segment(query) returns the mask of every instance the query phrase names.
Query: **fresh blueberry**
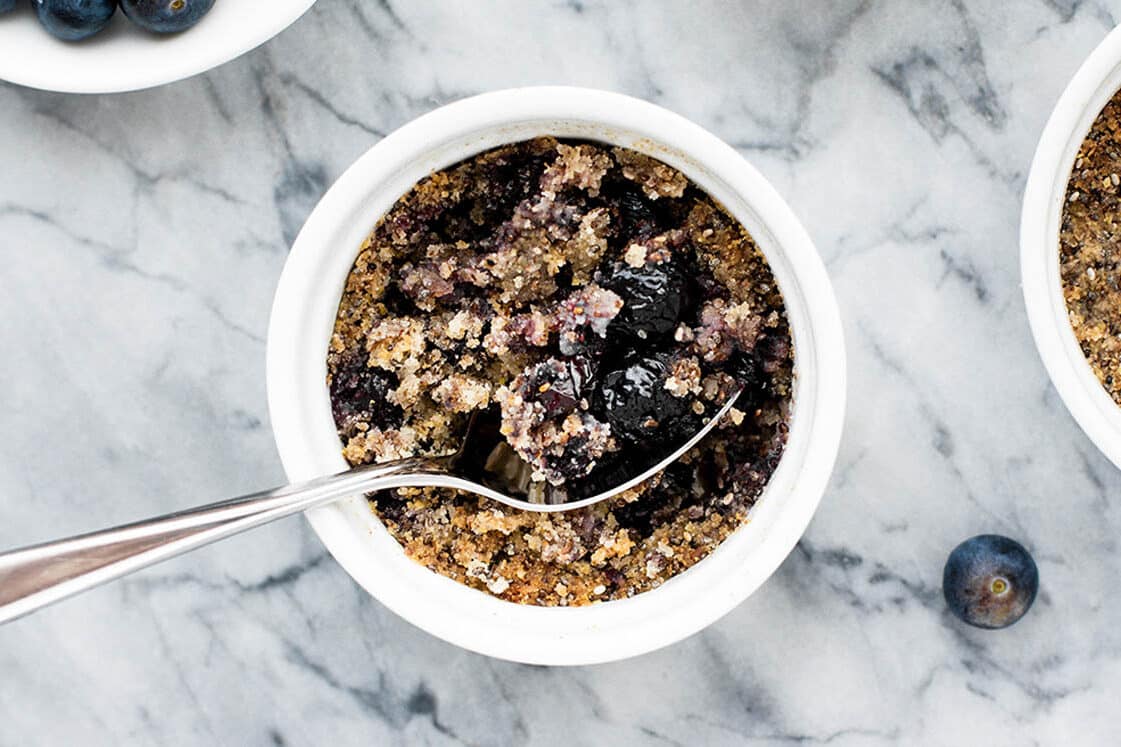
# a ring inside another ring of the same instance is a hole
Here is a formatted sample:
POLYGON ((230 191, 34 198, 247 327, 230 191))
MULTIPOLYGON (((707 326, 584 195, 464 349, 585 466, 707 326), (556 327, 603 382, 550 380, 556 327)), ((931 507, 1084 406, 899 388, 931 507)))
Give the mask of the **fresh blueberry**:
POLYGON ((10 11, 14 9, 16 5, 16 0, 0 0, 0 13, 5 13, 10 11))
POLYGON ((598 407, 616 435, 644 446, 671 441, 688 427, 689 406, 686 399, 676 397, 664 387, 668 376, 668 366, 662 358, 633 358, 618 369, 607 372, 601 379, 597 400, 598 407))
POLYGON ((78 41, 89 37, 101 31, 109 22, 117 8, 117 0, 32 0, 32 5, 35 9, 40 22, 48 32, 60 39, 67 41, 78 41))
POLYGON ((215 0, 121 0, 122 9, 128 18, 146 30, 157 33, 176 33, 184 31, 196 25, 202 18, 213 7, 215 0))
POLYGON ((689 301, 688 284, 684 273, 669 261, 659 264, 649 262, 637 268, 619 262, 602 284, 620 296, 624 302, 623 309, 611 323, 610 330, 632 339, 646 340, 659 338, 674 331, 689 301))
POLYGON ((956 547, 948 557, 943 574, 943 593, 949 609, 964 622, 977 627, 989 629, 1004 628, 1018 621, 1030 608, 1036 597, 1039 582, 1037 566, 1028 551, 1016 541, 997 535, 979 535, 967 540, 956 547))

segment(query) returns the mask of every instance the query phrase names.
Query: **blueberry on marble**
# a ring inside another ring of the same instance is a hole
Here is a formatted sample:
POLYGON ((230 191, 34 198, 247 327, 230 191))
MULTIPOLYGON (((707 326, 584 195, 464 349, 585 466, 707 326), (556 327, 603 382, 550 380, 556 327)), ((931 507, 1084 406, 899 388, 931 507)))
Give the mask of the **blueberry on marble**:
POLYGON ((65 41, 78 41, 90 37, 104 29, 117 9, 117 0, 32 0, 32 4, 43 27, 54 36, 65 41))
POLYGON ((213 7, 215 0, 121 0, 122 9, 127 17, 139 26, 151 32, 168 34, 182 32, 196 25, 213 7))
POLYGON ((598 390, 597 406, 615 434, 642 446, 671 439, 692 425, 686 423, 689 413, 689 405, 685 398, 676 397, 664 387, 669 374, 667 362, 662 357, 636 357, 624 362, 620 368, 609 371, 602 376, 598 390))
POLYGON ((1038 569, 1032 557, 1022 545, 1011 539, 998 535, 978 535, 958 545, 950 554, 945 565, 943 579, 943 592, 948 607, 955 615, 968 624, 985 629, 997 629, 1009 626, 1016 622, 1030 609, 1038 591, 1038 569))

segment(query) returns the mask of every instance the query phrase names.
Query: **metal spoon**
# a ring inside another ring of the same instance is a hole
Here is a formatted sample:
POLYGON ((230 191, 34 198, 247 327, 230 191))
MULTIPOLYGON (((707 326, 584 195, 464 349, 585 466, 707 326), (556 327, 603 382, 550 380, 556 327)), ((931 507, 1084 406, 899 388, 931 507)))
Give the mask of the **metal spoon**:
POLYGON ((684 455, 717 425, 739 396, 738 389, 709 421, 678 449, 637 475, 592 496, 564 503, 534 503, 500 492, 476 479, 469 479, 460 463, 471 439, 471 427, 458 453, 442 457, 420 457, 358 467, 346 472, 207 505, 127 525, 0 554, 0 623, 8 622, 67 597, 153 564, 275 520, 350 496, 403 487, 435 487, 452 488, 483 496, 518 509, 542 512, 569 511, 612 498, 646 480, 684 455))

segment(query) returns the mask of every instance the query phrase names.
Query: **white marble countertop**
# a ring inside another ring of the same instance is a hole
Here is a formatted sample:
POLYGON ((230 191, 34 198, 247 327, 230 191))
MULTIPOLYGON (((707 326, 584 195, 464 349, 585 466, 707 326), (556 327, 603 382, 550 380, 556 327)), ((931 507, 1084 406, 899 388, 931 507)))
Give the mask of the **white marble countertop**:
POLYGON ((610 88, 650 99, 694 119, 732 143, 772 180, 802 218, 828 263, 844 315, 850 359, 850 414, 835 478, 803 542, 764 588, 719 623, 679 645, 624 663, 577 669, 523 667, 464 652, 416 630, 375 603, 329 558, 302 518, 291 519, 137 575, 0 629, 0 744, 446 745, 593 744, 1029 744, 1108 744, 1121 728, 1121 600, 1118 596, 1121 476, 1079 431, 1050 386, 1030 337, 1019 288, 1017 236, 1020 194, 1038 135, 1055 100, 1080 62, 1121 16, 1121 0, 910 0, 457 2, 428 0, 321 0, 310 14, 264 48, 200 78, 141 94, 82 98, 0 86, 1 391, 0 546, 26 544, 256 489, 282 480, 265 409, 263 337, 274 286, 292 238, 321 193, 350 162, 388 131, 441 103, 472 93, 523 84, 564 83, 610 88), (1009 534, 1033 549, 1043 577, 1040 600, 1020 625, 995 633, 965 629, 946 614, 939 590, 943 558, 958 541, 985 530, 1009 534))

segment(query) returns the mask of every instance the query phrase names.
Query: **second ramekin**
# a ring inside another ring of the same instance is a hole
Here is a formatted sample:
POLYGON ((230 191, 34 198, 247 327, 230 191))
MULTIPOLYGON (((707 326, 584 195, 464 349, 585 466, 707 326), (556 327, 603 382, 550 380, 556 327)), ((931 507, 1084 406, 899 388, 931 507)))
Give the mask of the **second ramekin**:
POLYGON ((1056 105, 1039 141, 1025 190, 1020 230, 1022 284, 1028 317, 1039 353, 1058 393, 1073 417, 1098 448, 1116 465, 1121 467, 1121 410, 1101 385, 1083 354, 1070 322, 1063 293, 1059 254, 1059 235, 1069 176, 1081 145, 1101 110, 1121 86, 1121 26, 1110 33, 1089 56, 1068 85, 1056 105))

